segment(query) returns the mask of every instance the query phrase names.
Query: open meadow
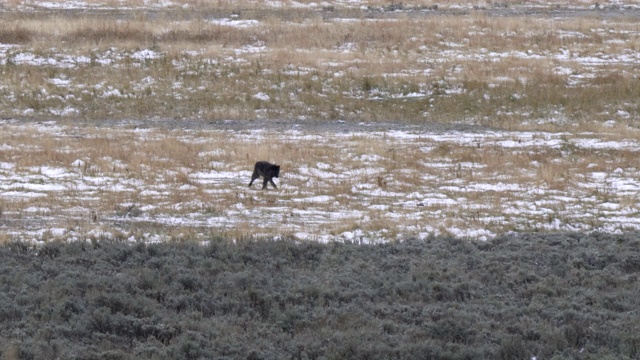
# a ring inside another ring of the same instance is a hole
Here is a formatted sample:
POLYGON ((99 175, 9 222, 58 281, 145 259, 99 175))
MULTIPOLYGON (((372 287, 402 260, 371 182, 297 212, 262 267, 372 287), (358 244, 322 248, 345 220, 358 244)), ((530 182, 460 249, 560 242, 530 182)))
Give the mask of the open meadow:
POLYGON ((621 232, 640 229, 638 152, 640 148, 638 112, 640 93, 640 8, 631 3, 517 3, 347 2, 176 1, 172 2, 104 1, 69 2, 11 1, 0 7, 0 113, 0 237, 1 241, 102 238, 140 240, 203 239, 215 232, 236 239, 273 236, 315 240, 389 241, 411 236, 447 235, 491 238, 508 232, 552 231, 621 232), (278 191, 246 187, 255 160, 269 160, 283 166, 278 191))
POLYGON ((4 240, 19 239, 39 242, 60 239, 78 240, 107 238, 152 241, 179 240, 204 240, 216 233, 235 239, 281 236, 305 240, 377 242, 435 235, 450 235, 486 239, 509 232, 568 231, 621 232, 640 229, 639 203, 640 179, 636 161, 640 145, 636 139, 608 131, 573 134, 568 132, 450 131, 431 133, 404 131, 357 131, 312 133, 294 130, 283 131, 243 130, 238 131, 138 129, 134 127, 96 128, 60 126, 52 123, 28 124, 7 122, 1 123, 4 161, 0 162, 0 188, 2 192, 2 232, 4 240), (248 189, 254 159, 273 159, 283 167, 277 189, 261 190, 261 180, 248 189))

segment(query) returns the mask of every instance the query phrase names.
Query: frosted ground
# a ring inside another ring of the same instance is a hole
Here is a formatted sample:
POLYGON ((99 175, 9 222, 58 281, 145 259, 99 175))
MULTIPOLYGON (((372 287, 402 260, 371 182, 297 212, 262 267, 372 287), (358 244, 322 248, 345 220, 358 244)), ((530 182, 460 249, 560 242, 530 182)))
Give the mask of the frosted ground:
POLYGON ((203 238, 216 233, 239 238, 251 236, 289 236, 320 241, 345 240, 369 242, 445 234, 486 239, 513 231, 591 231, 620 232, 640 229, 640 172, 637 167, 618 167, 615 158, 636 156, 640 143, 631 139, 608 140, 595 133, 574 134, 538 132, 414 132, 408 131, 325 133, 257 131, 110 129, 97 133, 52 122, 28 125, 7 119, 0 124, 3 134, 12 134, 0 148, 0 193, 3 209, 0 232, 4 237, 40 241, 59 238, 72 240, 109 237, 154 241, 185 238, 203 238), (192 165, 174 164, 170 154, 156 153, 160 166, 118 160, 110 156, 88 156, 79 141, 97 142, 123 137, 133 149, 173 140, 194 149, 192 165), (242 152, 242 148, 268 148, 279 154, 305 149, 314 159, 283 158, 279 189, 247 188, 252 168, 242 152), (30 157, 37 159, 43 148, 36 143, 22 144, 18 140, 24 135, 70 144, 69 149, 59 149, 58 163, 23 162, 30 157), (551 152, 555 157, 542 163, 534 160, 542 154, 548 159, 551 152))
MULTIPOLYGON (((118 238, 151 241, 191 238, 205 240, 214 233, 234 238, 284 236, 307 240, 376 242, 445 234, 486 239, 505 233, 539 231, 621 232, 640 229, 640 174, 636 160, 640 146, 635 116, 624 104, 614 104, 604 116, 610 119, 595 131, 497 131, 459 128, 340 131, 340 120, 323 130, 292 126, 277 131, 244 128, 162 129, 145 124, 144 128, 124 122, 97 130, 73 124, 72 118, 83 115, 80 99, 87 94, 108 100, 129 99, 163 81, 149 76, 131 84, 130 93, 104 82, 93 84, 80 77, 58 76, 54 70, 39 98, 51 107, 15 107, 0 123, 0 240, 17 239, 39 242, 56 239, 118 238), (265 158, 282 164, 282 177, 276 180, 279 190, 247 189, 253 161, 265 158), (24 122, 21 117, 50 116, 51 121, 24 122), (180 147, 180 155, 163 151, 172 143, 180 147), (150 150, 144 163, 132 153, 150 150), (112 143, 100 151, 90 148, 97 143, 112 143), (113 146, 126 150, 117 154, 113 146)), ((608 28, 604 25, 590 31, 601 36, 609 51, 594 53, 563 48, 554 53, 536 50, 499 52, 484 48, 471 51, 462 43, 443 40, 438 48, 424 47, 414 67, 387 76, 411 76, 434 71, 419 67, 427 63, 444 64, 453 60, 489 64, 508 59, 547 60, 555 75, 563 77, 568 85, 578 88, 599 75, 613 72, 633 77, 640 62, 640 52, 625 42, 638 37, 639 31, 616 32, 608 28)), ((92 65, 118 68, 127 64, 142 64, 164 56, 160 50, 143 48, 128 52, 114 47, 89 56, 62 49, 35 51, 13 44, 0 44, 0 63, 57 69, 72 69, 92 65)), ((411 92, 353 91, 344 97, 378 99, 428 99, 466 91, 453 81, 443 83, 438 95, 426 86, 411 92)), ((145 7, 144 2, 21 1, 25 11, 55 9, 107 9, 111 6, 145 7)), ((242 65, 270 50, 262 43, 228 50, 228 61, 242 65)), ((535 118, 525 113, 516 115, 540 127, 568 122, 560 112, 557 117, 535 118)), ((220 26, 245 27, 260 26, 260 20, 209 19, 220 26)), ((177 82, 172 97, 181 100, 200 90, 177 82)), ((339 69, 357 67, 356 61, 346 64, 326 63, 323 67, 336 70, 330 79, 338 79, 346 73, 339 69)), ((203 56, 204 51, 185 51, 184 61, 170 64, 177 69, 188 69, 189 58, 203 56)), ((358 53, 355 44, 344 43, 330 50, 337 54, 358 53)), ((275 98, 257 89, 249 98, 265 104, 275 98)), ((306 75, 319 69, 291 66, 291 74, 306 75)), ((456 78, 459 67, 450 66, 442 78, 456 78)), ((559 34, 563 38, 581 39, 586 34, 570 32, 559 34)), ((606 5, 638 9, 634 3, 611 2, 606 5)), ((309 4, 286 2, 301 7, 322 7, 335 3, 309 4)), ((351 1, 334 4, 361 8, 361 2, 351 1)), ((177 6, 171 2, 153 2, 156 8, 177 6)), ((592 10, 594 5, 587 1, 575 9, 592 10)), ((449 5, 448 9, 473 9, 471 5, 449 5)), ((500 77, 495 83, 527 80, 500 77)), ((2 93, 12 101, 21 95, 2 93)), ((474 121, 461 118, 462 125, 474 121)), ((513 93, 514 102, 522 95, 513 93)), ((332 21, 358 21, 346 18, 332 21)))

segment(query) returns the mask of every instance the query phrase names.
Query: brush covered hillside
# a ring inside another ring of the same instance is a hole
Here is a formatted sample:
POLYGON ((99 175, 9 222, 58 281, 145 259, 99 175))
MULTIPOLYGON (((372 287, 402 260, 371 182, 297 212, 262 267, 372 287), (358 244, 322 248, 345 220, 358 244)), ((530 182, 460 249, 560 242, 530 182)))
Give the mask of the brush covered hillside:
POLYGON ((570 234, 503 236, 484 242, 446 238, 433 238, 378 245, 299 243, 285 240, 231 243, 223 239, 213 239, 205 245, 189 243, 51 242, 37 249, 18 241, 0 246, 0 358, 14 359, 382 359, 637 359, 640 354, 639 310, 640 233, 620 235, 570 234))

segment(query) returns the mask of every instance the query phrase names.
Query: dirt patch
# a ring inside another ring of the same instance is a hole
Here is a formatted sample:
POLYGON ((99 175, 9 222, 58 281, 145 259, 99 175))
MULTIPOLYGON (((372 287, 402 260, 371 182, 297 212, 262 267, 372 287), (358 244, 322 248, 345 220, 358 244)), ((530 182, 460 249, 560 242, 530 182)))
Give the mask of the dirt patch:
MULTIPOLYGON (((415 124, 408 122, 359 122, 339 120, 335 121, 329 120, 312 120, 308 121, 292 120, 263 120, 259 119, 249 120, 223 120, 211 121, 196 119, 163 119, 129 120, 107 119, 85 121, 73 124, 82 127, 98 127, 140 129, 193 130, 214 130, 237 131, 262 130, 267 131, 288 131, 293 130, 311 133, 339 133, 362 132, 395 131, 430 132, 437 132, 464 131, 477 132, 494 130, 485 126, 461 124, 447 124, 432 122, 423 122, 415 124)), ((32 121, 11 119, 11 121, 33 123, 32 121)))

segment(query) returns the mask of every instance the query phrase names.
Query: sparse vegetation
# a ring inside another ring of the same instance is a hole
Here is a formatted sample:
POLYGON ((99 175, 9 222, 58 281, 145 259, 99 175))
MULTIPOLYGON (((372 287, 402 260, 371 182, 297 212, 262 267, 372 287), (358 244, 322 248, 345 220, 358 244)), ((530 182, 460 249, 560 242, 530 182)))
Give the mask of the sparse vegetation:
POLYGON ((601 128, 598 134, 500 133, 421 134, 385 132, 323 133, 315 134, 298 132, 136 129, 134 125, 108 128, 80 127, 6 122, 0 129, 0 192, 0 227, 0 232, 8 239, 43 242, 51 238, 77 240, 101 237, 131 236, 139 240, 149 234, 167 239, 206 238, 211 230, 226 232, 229 237, 295 236, 302 239, 342 240, 342 236, 355 236, 363 241, 396 240, 410 235, 423 237, 440 234, 491 237, 502 233, 552 230, 625 231, 637 229, 639 178, 636 162, 639 132, 629 127, 625 134, 601 128), (276 180, 279 190, 257 191, 247 188, 255 159, 267 159, 282 165, 282 176, 276 180))
MULTIPOLYGON (((616 119, 627 123, 638 114, 639 79, 634 75, 636 49, 640 47, 636 17, 601 18, 595 7, 581 16, 551 19, 556 8, 549 1, 546 8, 535 2, 536 15, 496 16, 470 4, 462 12, 450 4, 439 4, 437 11, 432 10, 433 1, 420 1, 395 3, 368 1, 355 8, 340 3, 327 9, 307 2, 283 2, 278 8, 262 2, 178 2, 161 10, 152 10, 152 4, 129 2, 115 11, 109 2, 88 2, 96 6, 92 12, 35 11, 31 6, 6 6, 0 14, 0 43, 11 44, 0 51, 0 69, 3 80, 0 108, 5 116, 42 119, 63 118, 71 120, 117 118, 264 119, 337 119, 357 121, 391 120, 412 123, 428 121, 474 123, 509 129, 543 129, 551 119, 555 127, 573 126, 616 119)), ((504 9, 493 4, 488 9, 504 9)))
POLYGON ((148 244, 113 241, 50 242, 38 248, 22 242, 11 242, 0 247, 0 357, 6 359, 134 359, 186 359, 211 358, 273 359, 292 358, 321 359, 431 359, 527 359, 531 358, 630 359, 638 358, 640 341, 637 330, 640 301, 638 246, 640 235, 636 233, 614 235, 561 234, 505 236, 485 242, 447 238, 433 238, 381 245, 298 243, 286 240, 233 243, 213 235, 205 246, 189 242, 148 244))

